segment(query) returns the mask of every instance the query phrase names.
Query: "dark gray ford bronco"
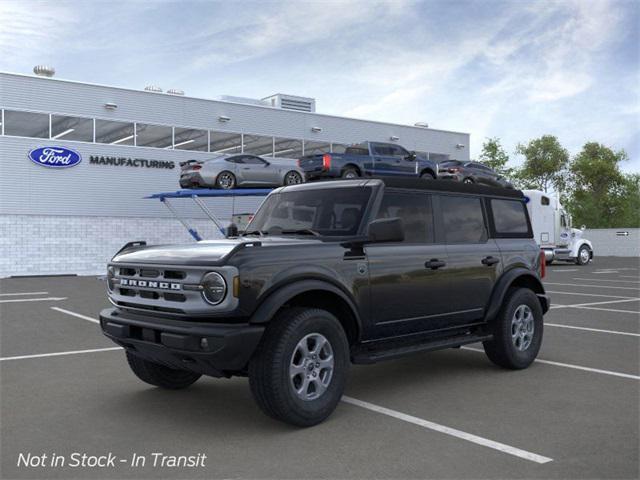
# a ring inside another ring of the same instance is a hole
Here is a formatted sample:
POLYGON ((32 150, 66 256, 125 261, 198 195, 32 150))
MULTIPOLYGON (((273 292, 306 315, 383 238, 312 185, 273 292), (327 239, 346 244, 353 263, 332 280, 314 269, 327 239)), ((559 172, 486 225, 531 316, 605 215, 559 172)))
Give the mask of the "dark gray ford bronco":
POLYGON ((266 199, 245 232, 237 237, 177 246, 149 246, 137 241, 124 247, 109 264, 107 278, 109 298, 114 307, 101 311, 100 324, 106 336, 125 348, 129 366, 140 379, 150 384, 171 389, 187 388, 202 375, 225 377, 247 374, 254 398, 267 415, 302 427, 317 424, 329 416, 342 396, 350 363, 372 363, 414 353, 482 342, 489 359, 503 368, 521 369, 531 365, 541 347, 544 314, 550 306, 541 281, 545 263, 535 242, 521 191, 416 179, 371 179, 336 181, 285 187, 274 190, 266 199))

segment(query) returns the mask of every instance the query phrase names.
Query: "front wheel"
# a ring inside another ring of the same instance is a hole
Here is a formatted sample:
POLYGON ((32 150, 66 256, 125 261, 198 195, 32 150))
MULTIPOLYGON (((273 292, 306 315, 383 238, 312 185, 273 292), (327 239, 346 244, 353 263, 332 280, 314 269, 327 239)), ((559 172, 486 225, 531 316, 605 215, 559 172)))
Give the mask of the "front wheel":
POLYGON ((541 306, 535 293, 527 288, 516 288, 510 290, 505 297, 502 308, 494 320, 491 328, 493 336, 492 340, 483 342, 485 352, 490 360, 497 365, 509 369, 522 369, 528 367, 536 358, 542 343, 543 331, 543 315, 541 306))
POLYGON ((167 389, 183 389, 188 387, 200 378, 200 374, 193 372, 173 369, 162 365, 151 362, 130 353, 126 352, 127 361, 134 374, 141 380, 149 384, 167 389))
POLYGON ((579 250, 577 255, 576 262, 579 265, 585 265, 589 263, 591 259, 591 255, 590 250, 586 245, 582 245, 579 250))
POLYGON ((236 178, 232 173, 227 171, 222 171, 216 179, 216 186, 221 189, 225 189, 226 190, 235 188, 236 182, 236 178))
POLYGON ((436 176, 433 173, 429 172, 423 172, 420 176, 420 178, 428 180, 436 180, 436 176))
POLYGON ((349 362, 349 347, 344 330, 336 317, 326 311, 313 308, 290 308, 280 312, 270 323, 256 352, 249 363, 249 381, 252 393, 260 408, 268 415, 278 420, 302 427, 307 427, 320 423, 330 415, 336 407, 344 390, 349 362))

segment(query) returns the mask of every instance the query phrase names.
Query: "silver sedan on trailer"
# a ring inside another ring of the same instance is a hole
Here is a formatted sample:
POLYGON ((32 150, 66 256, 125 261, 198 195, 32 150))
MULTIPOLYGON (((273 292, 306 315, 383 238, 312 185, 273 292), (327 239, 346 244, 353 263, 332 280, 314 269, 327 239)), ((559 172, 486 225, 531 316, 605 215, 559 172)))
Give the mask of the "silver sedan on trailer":
POLYGON ((299 168, 295 159, 281 158, 264 158, 259 156, 247 154, 236 154, 232 155, 221 155, 211 159, 201 161, 191 160, 181 163, 180 188, 211 188, 230 189, 238 187, 277 186, 300 184, 304 182, 304 174, 299 168))

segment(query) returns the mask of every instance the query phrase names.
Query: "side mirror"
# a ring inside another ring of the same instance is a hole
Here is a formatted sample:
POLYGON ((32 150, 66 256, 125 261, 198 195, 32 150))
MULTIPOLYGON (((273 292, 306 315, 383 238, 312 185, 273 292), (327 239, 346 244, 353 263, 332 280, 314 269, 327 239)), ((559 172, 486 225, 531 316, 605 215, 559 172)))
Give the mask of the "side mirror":
POLYGON ((402 242, 404 239, 404 227, 402 219, 397 217, 390 218, 376 219, 369 224, 368 231, 368 241, 372 243, 393 242, 402 242))
POLYGON ((417 157, 415 151, 411 151, 407 157, 405 158, 410 161, 415 161, 417 157))
POLYGON ((238 237, 239 233, 238 227, 235 223, 231 223, 227 228, 225 234, 226 238, 238 237))
POLYGON ((586 225, 583 224, 580 228, 582 231, 586 230, 586 225))

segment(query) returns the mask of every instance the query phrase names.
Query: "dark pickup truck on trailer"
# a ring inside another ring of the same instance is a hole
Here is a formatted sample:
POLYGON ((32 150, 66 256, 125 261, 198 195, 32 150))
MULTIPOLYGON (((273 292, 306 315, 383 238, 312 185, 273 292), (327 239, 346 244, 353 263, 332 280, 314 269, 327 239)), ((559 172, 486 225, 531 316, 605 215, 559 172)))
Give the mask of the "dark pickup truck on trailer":
POLYGON ((550 306, 540 278, 544 275, 544 258, 534 241, 524 196, 520 191, 415 179, 363 179, 305 184, 278 188, 268 196, 241 237, 172 246, 150 246, 138 241, 127 245, 113 257, 107 272, 108 296, 114 306, 99 313, 102 331, 125 349, 129 366, 140 379, 152 385, 173 389, 187 388, 202 375, 220 377, 247 376, 254 398, 267 415, 302 427, 317 424, 329 416, 342 396, 350 363, 371 363, 415 353, 481 342, 490 360, 504 368, 521 369, 531 365, 541 347, 544 314, 550 306))
POLYGON ((353 179, 361 177, 420 177, 428 179, 437 179, 438 173, 438 164, 414 152, 408 151, 399 145, 387 143, 365 142, 347 147, 344 153, 328 153, 305 156, 298 160, 298 165, 303 171, 307 181, 322 179, 336 178, 353 179))

